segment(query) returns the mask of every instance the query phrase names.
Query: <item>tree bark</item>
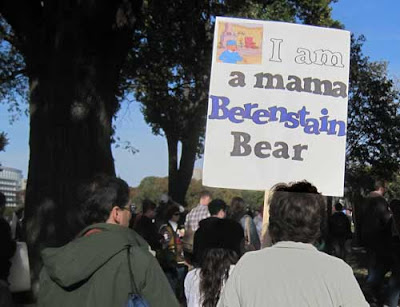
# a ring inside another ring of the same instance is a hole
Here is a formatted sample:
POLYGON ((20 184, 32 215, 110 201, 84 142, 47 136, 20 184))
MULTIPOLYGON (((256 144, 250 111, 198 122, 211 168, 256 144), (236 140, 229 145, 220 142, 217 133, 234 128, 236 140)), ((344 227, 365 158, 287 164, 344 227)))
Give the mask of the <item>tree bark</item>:
POLYGON ((18 39, 18 48, 24 57, 30 88, 30 155, 25 207, 26 232, 34 280, 38 277, 41 265, 40 250, 48 246, 59 246, 71 240, 84 225, 80 222, 79 205, 74 200, 74 193, 79 182, 98 173, 115 175, 115 171, 111 149, 112 127, 112 119, 119 107, 118 99, 121 70, 133 42, 133 32, 142 1, 127 0, 109 1, 69 1, 3 0, 1 13, 11 26, 18 39), (24 4, 29 5, 30 9, 24 8, 24 4))
POLYGON ((176 201, 185 206, 186 206, 185 197, 188 189, 191 182, 195 162, 197 153, 198 135, 195 135, 182 142, 182 152, 179 166, 179 170, 178 181, 176 189, 176 196, 175 194, 176 201))
POLYGON ((186 205, 185 198, 187 191, 191 182, 197 151, 196 152, 199 136, 198 134, 191 135, 190 137, 182 141, 181 156, 179 160, 179 167, 178 164, 178 142, 176 138, 166 133, 168 146, 169 162, 169 179, 168 177, 169 196, 175 201, 184 206, 186 205))
MULTIPOLYGON (((96 94, 97 97, 83 97, 82 105, 77 101, 77 97, 67 93, 74 93, 80 82, 78 81, 66 83, 67 72, 61 75, 55 73, 47 78, 40 76, 36 78, 32 76, 30 83, 37 83, 32 91, 30 107, 31 112, 30 121, 30 154, 28 178, 26 196, 26 209, 25 213, 27 237, 31 258, 34 264, 40 264, 39 251, 46 246, 56 246, 64 244, 73 238, 84 225, 79 222, 79 205, 74 202, 74 191, 76 186, 81 180, 86 179, 97 173, 115 174, 111 148, 111 122, 113 114, 107 111, 106 106, 107 102, 99 89, 93 88, 85 88, 96 94), (87 106, 86 101, 93 99, 93 107, 87 106)), ((34 266, 34 276, 38 273, 40 266, 34 266)))
POLYGON ((168 193, 171 198, 176 201, 177 193, 177 188, 179 184, 178 173, 178 139, 172 135, 171 135, 166 132, 166 135, 168 147, 168 193))

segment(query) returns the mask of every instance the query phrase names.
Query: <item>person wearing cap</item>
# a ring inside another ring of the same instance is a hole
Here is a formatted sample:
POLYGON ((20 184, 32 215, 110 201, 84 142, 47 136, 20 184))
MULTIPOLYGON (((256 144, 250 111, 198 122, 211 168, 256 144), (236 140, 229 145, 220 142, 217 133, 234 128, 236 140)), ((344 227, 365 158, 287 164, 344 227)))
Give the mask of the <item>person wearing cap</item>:
POLYGON ((236 263, 242 254, 244 237, 243 231, 240 225, 236 221, 213 217, 210 217, 202 222, 200 227, 197 231, 194 240, 194 244, 196 247, 196 242, 200 237, 198 234, 201 233, 201 241, 202 239, 201 247, 197 250, 199 254, 197 268, 189 272, 185 279, 185 294, 188 307, 216 306, 221 292, 224 286, 226 280, 231 273, 236 263))
POLYGON ((221 53, 219 57, 219 60, 224 63, 229 63, 236 64, 239 62, 243 61, 243 57, 241 56, 237 50, 237 45, 236 40, 228 40, 226 43, 226 50, 221 53))

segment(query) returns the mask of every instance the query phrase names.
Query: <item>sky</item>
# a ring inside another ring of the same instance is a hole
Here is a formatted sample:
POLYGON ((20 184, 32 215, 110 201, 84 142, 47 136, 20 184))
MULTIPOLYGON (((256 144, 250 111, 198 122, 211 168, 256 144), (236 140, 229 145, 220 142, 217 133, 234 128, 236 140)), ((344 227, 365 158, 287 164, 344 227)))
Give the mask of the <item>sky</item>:
MULTIPOLYGON (((388 67, 390 76, 400 79, 400 19, 397 14, 400 10, 400 0, 340 0, 332 6, 332 17, 344 24, 346 29, 358 36, 363 34, 367 40, 363 47, 364 54, 374 61, 388 61, 388 67)), ((134 154, 122 148, 113 146, 113 153, 117 175, 128 182, 132 186, 137 186, 144 177, 151 176, 168 176, 168 161, 166 140, 161 136, 153 136, 150 127, 146 124, 140 111, 140 105, 134 101, 125 101, 122 105, 116 120, 116 136, 120 138, 122 142, 129 142, 139 151, 134 154)), ((27 174, 29 155, 29 119, 25 116, 21 116, 19 120, 10 123, 11 116, 7 111, 7 106, 0 103, 0 131, 6 132, 10 141, 5 152, 0 152, 0 163, 4 166, 12 167, 22 170, 25 178, 27 174)), ((203 160, 198 160, 195 167, 200 169, 203 160)))

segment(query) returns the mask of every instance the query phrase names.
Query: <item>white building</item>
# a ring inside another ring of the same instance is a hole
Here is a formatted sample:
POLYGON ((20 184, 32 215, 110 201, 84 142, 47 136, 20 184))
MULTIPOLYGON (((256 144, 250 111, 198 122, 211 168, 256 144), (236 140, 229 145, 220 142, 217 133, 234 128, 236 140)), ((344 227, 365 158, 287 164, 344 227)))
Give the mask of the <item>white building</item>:
POLYGON ((18 205, 17 192, 21 190, 23 180, 22 171, 17 169, 1 166, 0 167, 0 190, 6 197, 6 206, 15 207, 18 205))

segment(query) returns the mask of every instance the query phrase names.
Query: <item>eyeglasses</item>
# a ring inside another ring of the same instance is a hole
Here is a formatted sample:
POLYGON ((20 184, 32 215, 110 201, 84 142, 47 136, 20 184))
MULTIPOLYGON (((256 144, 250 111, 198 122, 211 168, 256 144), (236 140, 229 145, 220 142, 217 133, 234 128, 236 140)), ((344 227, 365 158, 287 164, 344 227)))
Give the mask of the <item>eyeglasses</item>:
POLYGON ((136 206, 132 204, 133 205, 129 205, 129 207, 122 207, 122 208, 120 207, 121 210, 126 210, 130 212, 131 214, 135 214, 136 212, 136 206))

